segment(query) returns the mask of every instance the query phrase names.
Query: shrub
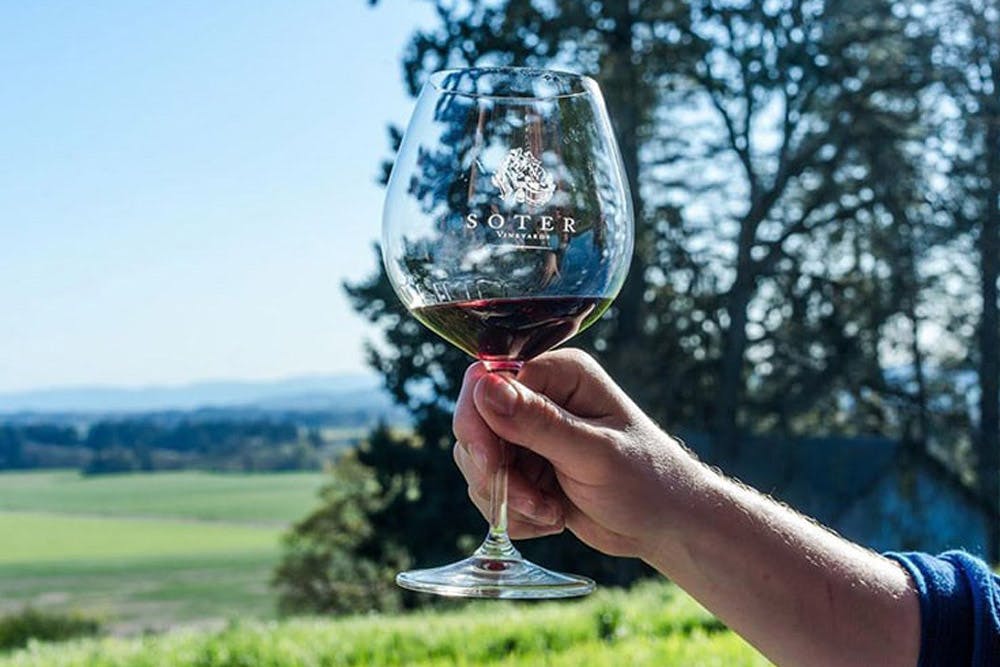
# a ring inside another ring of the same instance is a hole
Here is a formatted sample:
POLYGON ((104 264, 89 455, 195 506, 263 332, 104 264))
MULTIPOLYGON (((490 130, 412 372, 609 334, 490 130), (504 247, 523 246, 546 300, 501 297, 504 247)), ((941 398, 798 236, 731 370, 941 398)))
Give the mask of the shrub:
POLYGON ((372 524, 371 517, 381 512, 397 493, 398 489, 383 489, 371 469, 359 463, 352 452, 337 461, 330 470, 330 480, 320 492, 321 504, 309 515, 293 526, 283 539, 284 554, 271 582, 279 594, 279 610, 286 614, 316 613, 329 614, 397 610, 401 605, 401 592, 393 582, 394 572, 410 564, 405 550, 381 536, 372 524))
POLYGON ((101 624, 98 620, 75 613, 70 614, 45 612, 29 607, 20 611, 0 618, 0 650, 8 650, 23 647, 32 640, 49 641, 58 641, 83 636, 93 636, 100 632, 101 624))

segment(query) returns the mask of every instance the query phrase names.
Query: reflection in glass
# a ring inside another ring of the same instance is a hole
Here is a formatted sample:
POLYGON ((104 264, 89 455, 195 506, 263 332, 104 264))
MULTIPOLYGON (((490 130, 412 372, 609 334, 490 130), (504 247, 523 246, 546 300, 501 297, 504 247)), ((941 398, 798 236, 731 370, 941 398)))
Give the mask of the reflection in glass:
MULTIPOLYGON (((632 253, 633 225, 628 186, 600 92, 593 80, 575 74, 527 68, 486 68, 442 71, 432 75, 422 91, 391 174, 384 211, 382 253, 389 277, 404 305, 429 328, 486 364, 490 371, 515 373, 525 361, 562 343, 598 319, 622 286, 632 253)), ((401 573, 396 580, 403 587, 446 595, 533 598, 582 595, 594 588, 590 579, 552 572, 524 560, 510 542, 506 529, 506 474, 510 446, 504 446, 505 454, 493 482, 489 532, 484 543, 472 557, 445 567, 401 573)))

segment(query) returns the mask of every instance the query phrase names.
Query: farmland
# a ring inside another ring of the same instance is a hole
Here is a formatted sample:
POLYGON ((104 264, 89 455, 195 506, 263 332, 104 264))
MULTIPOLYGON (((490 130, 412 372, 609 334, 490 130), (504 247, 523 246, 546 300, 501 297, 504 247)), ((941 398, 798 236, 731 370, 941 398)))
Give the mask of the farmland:
POLYGON ((192 519, 255 523, 269 522, 284 524, 301 516, 315 500, 315 492, 322 481, 321 473, 240 474, 216 474, 200 472, 172 472, 85 477, 71 471, 0 473, 0 511, 51 512, 61 514, 91 514, 109 516, 192 519))
POLYGON ((307 512, 324 477, 320 473, 246 475, 189 472, 82 477, 74 472, 0 473, 0 612, 9 612, 28 604, 44 609, 77 609, 102 616, 114 632, 129 633, 184 624, 218 624, 234 616, 264 618, 274 615, 273 596, 267 585, 279 551, 279 537, 285 525, 307 512))
POLYGON ((45 610, 77 610, 102 617, 113 636, 37 645, 0 656, 0 667, 114 667, 266 665, 414 665, 479 664, 534 665, 679 664, 732 666, 769 664, 677 588, 663 582, 642 584, 629 592, 604 589, 583 600, 547 603, 445 602, 432 610, 407 614, 274 620, 274 597, 267 585, 279 552, 279 537, 284 526, 308 511, 324 478, 321 474, 223 475, 191 472, 89 477, 61 471, 0 474, 0 613, 15 611, 27 604, 45 610))

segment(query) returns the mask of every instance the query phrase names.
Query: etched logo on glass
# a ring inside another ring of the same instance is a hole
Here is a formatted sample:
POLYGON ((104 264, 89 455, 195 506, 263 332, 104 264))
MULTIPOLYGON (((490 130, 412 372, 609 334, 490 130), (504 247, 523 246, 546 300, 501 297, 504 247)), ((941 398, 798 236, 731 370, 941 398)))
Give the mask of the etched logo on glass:
POLYGON ((519 148, 514 148, 508 152, 490 181, 499 189, 502 198, 508 203, 517 203, 542 206, 549 202, 555 191, 555 183, 552 177, 530 150, 519 148))

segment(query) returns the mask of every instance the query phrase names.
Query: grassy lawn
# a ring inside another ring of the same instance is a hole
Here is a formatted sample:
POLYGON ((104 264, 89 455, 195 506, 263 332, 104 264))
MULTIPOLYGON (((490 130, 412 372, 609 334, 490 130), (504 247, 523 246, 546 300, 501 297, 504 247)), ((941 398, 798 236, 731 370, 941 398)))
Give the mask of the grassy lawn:
POLYGON ((115 632, 136 632, 185 624, 221 623, 233 617, 266 618, 274 615, 274 598, 267 585, 279 553, 279 537, 285 524, 304 515, 315 502, 315 492, 324 479, 321 474, 234 475, 184 472, 83 478, 73 472, 0 473, 0 614, 29 604, 48 610, 80 610, 103 615, 115 632))
POLYGON ((629 592, 603 590, 583 600, 541 603, 481 602, 449 609, 404 615, 373 615, 333 619, 308 618, 268 624, 242 623, 217 631, 179 631, 160 636, 125 639, 79 640, 67 644, 40 645, 0 659, 0 667, 38 667, 57 664, 61 667, 189 667, 391 665, 548 665, 569 667, 619 665, 678 665, 736 667, 770 664, 674 586, 662 582, 641 585, 629 592))

